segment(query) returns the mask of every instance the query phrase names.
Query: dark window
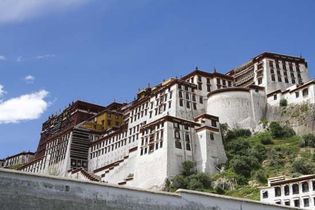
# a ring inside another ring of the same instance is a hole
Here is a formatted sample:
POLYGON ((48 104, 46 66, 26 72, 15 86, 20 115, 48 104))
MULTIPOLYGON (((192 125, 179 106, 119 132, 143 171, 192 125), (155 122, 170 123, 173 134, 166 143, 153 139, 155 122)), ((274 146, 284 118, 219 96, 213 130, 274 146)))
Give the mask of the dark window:
POLYGON ((309 207, 309 198, 305 198, 303 199, 304 207, 309 207))
POLYGON ((202 83, 198 83, 198 89, 201 90, 202 90, 202 83))
POLYGON ((188 101, 186 101, 186 106, 189 110, 190 108, 190 102, 188 101))
POLYGON ((181 98, 179 101, 179 104, 182 108, 183 104, 183 100, 181 98))
POLYGON ((290 201, 286 201, 283 203, 287 206, 290 206, 290 201))
POLYGON ((302 192, 308 192, 309 191, 309 187, 308 182, 303 182, 302 185, 302 192))
POLYGON ((175 130, 175 134, 174 132, 175 136, 175 138, 178 139, 180 139, 180 134, 179 130, 175 130))
POLYGON ((182 91, 179 91, 179 97, 182 98, 182 91))
POLYGON ((293 184, 292 187, 293 194, 299 194, 299 185, 297 184, 293 184))
POLYGON ((193 103, 193 109, 196 110, 197 108, 197 104, 195 103, 193 103))
POLYGON ((215 126, 216 128, 217 124, 215 120, 211 120, 211 124, 214 128, 215 126))
MULTIPOLYGON (((312 181, 313 192, 314 190, 315 192, 315 181, 312 181)), ((314 204, 315 204, 315 203, 314 202, 314 204)))
POLYGON ((191 149, 190 144, 188 143, 186 143, 186 150, 190 151, 191 149))
POLYGON ((210 92, 211 90, 211 85, 209 84, 207 84, 207 91, 210 92))
POLYGON ((262 196, 263 194, 263 198, 268 198, 268 191, 264 191, 266 192, 263 192, 262 196))
POLYGON ((277 95, 274 95, 274 100, 277 100, 277 95))
POLYGON ((203 100, 202 96, 200 96, 199 101, 202 105, 203 104, 203 100))
POLYGON ((179 149, 183 149, 182 148, 180 140, 175 140, 175 147, 179 149))
POLYGON ((278 81, 281 82, 282 82, 281 75, 278 75, 278 81))
POLYGON ((202 82, 201 81, 201 76, 198 76, 198 81, 202 82))
POLYGON ((190 93, 186 92, 186 99, 189 100, 189 94, 190 93))
POLYGON ((282 188, 278 187, 273 188, 275 189, 275 196, 277 197, 281 196, 281 189, 282 188))
POLYGON ((272 75, 271 76, 272 81, 275 81, 275 77, 276 76, 272 75))
POLYGON ((300 207, 300 201, 298 200, 294 200, 294 206, 296 207, 300 207))
POLYGON ((286 70, 286 62, 284 61, 283 60, 282 65, 284 70, 286 70))
POLYGON ((284 188, 284 192, 286 196, 289 195, 289 185, 285 185, 284 188))
POLYGON ((307 88, 303 90, 302 93, 303 97, 307 97, 308 95, 308 88, 307 88))
POLYGON ((213 140, 214 140, 214 135, 211 131, 210 133, 210 139, 213 140))

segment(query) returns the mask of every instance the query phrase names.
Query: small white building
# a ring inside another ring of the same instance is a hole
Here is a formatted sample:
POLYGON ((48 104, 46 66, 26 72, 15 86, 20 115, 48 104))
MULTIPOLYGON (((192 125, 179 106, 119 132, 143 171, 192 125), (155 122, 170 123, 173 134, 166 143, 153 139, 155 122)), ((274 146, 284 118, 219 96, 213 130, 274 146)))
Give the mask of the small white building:
POLYGON ((31 161, 32 161, 34 157, 34 153, 32 152, 22 152, 8 157, 4 160, 3 167, 8 168, 14 167, 16 166, 20 166, 24 164, 26 164, 31 161))
POLYGON ((295 178, 287 178, 283 176, 271 178, 268 179, 268 186, 261 188, 260 193, 260 200, 266 203, 282 205, 295 207, 299 207, 305 209, 315 209, 315 174, 311 175, 302 176, 295 178))
POLYGON ((282 100, 286 100, 288 105, 289 104, 295 104, 306 103, 315 104, 315 80, 311 80, 301 85, 294 85, 290 87, 283 91, 280 89, 277 90, 268 94, 267 97, 267 103, 272 106, 280 106, 280 101, 282 100))

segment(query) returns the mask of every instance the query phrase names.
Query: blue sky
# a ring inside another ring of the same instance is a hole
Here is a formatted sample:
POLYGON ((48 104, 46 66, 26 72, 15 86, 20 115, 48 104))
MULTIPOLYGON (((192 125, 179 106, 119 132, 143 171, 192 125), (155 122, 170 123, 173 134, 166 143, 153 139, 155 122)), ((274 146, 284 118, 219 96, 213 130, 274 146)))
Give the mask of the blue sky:
POLYGON ((311 0, 298 1, 272 0, 259 1, 241 0, 237 1, 229 0, 135 0, 131 1, 120 0, 0 0, 0 158, 25 150, 35 151, 38 142, 42 123, 52 114, 63 108, 72 101, 79 99, 105 105, 114 100, 123 102, 132 100, 137 90, 150 84, 154 85, 167 78, 186 74, 196 67, 210 72, 215 68, 223 73, 234 67, 263 52, 268 51, 305 57, 309 64, 309 70, 313 79, 315 75, 315 40, 315 1, 311 0))

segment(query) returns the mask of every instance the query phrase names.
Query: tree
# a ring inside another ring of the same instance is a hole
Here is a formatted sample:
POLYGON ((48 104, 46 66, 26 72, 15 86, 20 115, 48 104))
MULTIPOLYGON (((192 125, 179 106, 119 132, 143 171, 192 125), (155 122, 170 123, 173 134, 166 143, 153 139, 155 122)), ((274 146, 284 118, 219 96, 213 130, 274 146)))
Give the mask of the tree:
POLYGON ((287 126, 283 126, 283 127, 277 122, 271 122, 269 126, 269 128, 268 128, 271 133, 272 137, 276 138, 289 137, 294 136, 295 134, 295 132, 291 127, 287 126))
POLYGON ((301 158, 297 159, 293 162, 292 167, 294 173, 299 173, 304 175, 311 174, 315 173, 315 164, 309 160, 305 158, 301 158))
POLYGON ((195 163, 192 161, 184 161, 182 164, 182 175, 185 176, 189 176, 195 173, 196 172, 194 168, 195 168, 195 163))
POLYGON ((236 156, 231 162, 231 168, 239 175, 246 177, 246 178, 250 177, 252 170, 259 168, 260 165, 258 161, 255 157, 251 156, 236 156))
POLYGON ((302 136, 302 141, 300 145, 303 147, 303 146, 308 147, 313 147, 314 149, 315 145, 315 136, 312 134, 307 134, 302 136))
POLYGON ((281 99, 280 102, 280 107, 286 107, 288 104, 287 100, 285 99, 281 99))

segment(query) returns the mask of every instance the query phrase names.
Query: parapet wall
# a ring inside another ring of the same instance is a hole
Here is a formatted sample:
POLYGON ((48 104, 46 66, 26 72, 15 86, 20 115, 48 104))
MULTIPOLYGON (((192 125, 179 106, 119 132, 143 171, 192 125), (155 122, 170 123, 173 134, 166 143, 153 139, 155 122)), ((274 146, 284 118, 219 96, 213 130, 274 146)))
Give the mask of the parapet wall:
POLYGON ((69 210, 105 210, 132 210, 138 209, 149 210, 178 210, 182 209, 193 210, 251 210, 278 210, 293 209, 273 205, 265 204, 253 201, 238 199, 217 195, 184 190, 179 190, 175 193, 156 192, 115 186, 111 185, 60 178, 48 176, 43 176, 3 169, 0 169, 0 206, 2 210, 22 209, 69 210))

